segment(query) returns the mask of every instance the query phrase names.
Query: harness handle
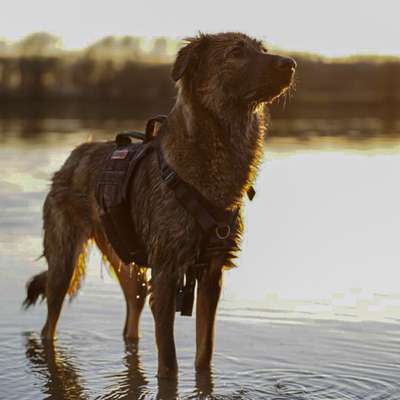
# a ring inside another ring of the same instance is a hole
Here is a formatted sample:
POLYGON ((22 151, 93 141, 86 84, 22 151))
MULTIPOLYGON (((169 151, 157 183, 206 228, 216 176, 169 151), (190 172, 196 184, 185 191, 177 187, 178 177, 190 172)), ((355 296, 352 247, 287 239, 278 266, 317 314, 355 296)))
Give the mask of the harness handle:
POLYGON ((140 139, 138 140, 146 141, 146 136, 144 133, 137 131, 125 131, 127 132, 122 132, 117 134, 115 141, 118 147, 119 146, 126 146, 130 144, 131 144, 131 139, 140 139))
POLYGON ((159 115, 157 116, 152 118, 148 120, 146 126, 145 131, 145 135, 146 141, 149 141, 155 138, 157 133, 155 129, 156 125, 156 123, 162 124, 166 121, 167 117, 166 115, 159 115))

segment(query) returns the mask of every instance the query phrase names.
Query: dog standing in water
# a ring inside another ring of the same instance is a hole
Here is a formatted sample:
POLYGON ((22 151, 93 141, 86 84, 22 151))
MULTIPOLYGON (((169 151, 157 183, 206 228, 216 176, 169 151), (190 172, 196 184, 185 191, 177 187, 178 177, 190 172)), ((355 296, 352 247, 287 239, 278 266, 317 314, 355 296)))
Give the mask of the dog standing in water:
MULTIPOLYGON (((222 33, 218 34, 203 34, 189 40, 179 52, 172 70, 172 79, 177 82, 178 92, 176 103, 167 118, 167 128, 159 137, 160 148, 166 161, 183 181, 192 186, 209 204, 228 212, 238 210, 254 179, 264 146, 264 105, 271 102, 286 91, 292 83, 296 64, 292 59, 268 53, 260 42, 240 33, 222 33)), ((40 295, 47 299, 48 315, 42 331, 42 338, 52 340, 65 296, 76 291, 85 266, 85 247, 88 240, 93 239, 116 273, 127 303, 127 315, 123 336, 129 339, 137 339, 139 334, 139 318, 144 305, 147 292, 146 275, 140 267, 123 265, 108 240, 100 219, 100 213, 95 194, 97 181, 104 161, 115 146, 112 142, 84 143, 75 149, 53 178, 51 189, 45 201, 43 211, 44 235, 44 255, 48 264, 48 270, 34 276, 28 284, 25 306, 33 305, 40 295)), ((157 271, 150 284, 150 305, 154 317, 158 355, 158 377, 173 377, 178 372, 173 330, 174 324, 176 294, 178 281, 192 264, 200 250, 201 231, 195 219, 178 203, 174 193, 162 180, 157 154, 153 151, 142 160, 129 191, 130 216, 145 246, 149 266, 157 271)), ((195 364, 198 371, 210 369, 213 348, 215 315, 221 289, 223 268, 231 265, 231 260, 216 255, 197 277, 198 284, 196 306, 196 355, 195 364)), ((230 235, 239 244, 242 222, 240 212, 230 235)))

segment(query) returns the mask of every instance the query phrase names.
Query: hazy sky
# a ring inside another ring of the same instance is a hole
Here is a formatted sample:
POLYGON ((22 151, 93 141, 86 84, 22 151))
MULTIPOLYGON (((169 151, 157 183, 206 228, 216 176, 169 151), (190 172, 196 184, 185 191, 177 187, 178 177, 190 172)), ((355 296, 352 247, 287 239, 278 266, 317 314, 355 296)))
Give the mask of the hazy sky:
POLYGON ((161 35, 165 35, 177 38, 188 36, 198 31, 213 31, 240 30, 266 40, 272 45, 292 50, 303 50, 323 53, 329 55, 339 55, 353 53, 379 53, 400 55, 400 0, 337 0, 333 1, 319 0, 248 0, 244 1, 226 0, 159 0, 67 0, 0 0, 1 7, 0 24, 0 37, 12 40, 18 39, 34 31, 46 31, 62 36, 65 48, 78 48, 106 35, 141 35, 149 37, 161 35))

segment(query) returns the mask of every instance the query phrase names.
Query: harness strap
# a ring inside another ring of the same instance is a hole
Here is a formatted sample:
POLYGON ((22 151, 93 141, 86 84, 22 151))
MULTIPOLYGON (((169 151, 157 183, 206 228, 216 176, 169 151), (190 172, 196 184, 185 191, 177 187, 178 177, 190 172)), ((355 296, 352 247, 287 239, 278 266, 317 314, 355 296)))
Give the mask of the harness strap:
POLYGON ((235 222, 238 214, 238 210, 233 211, 229 211, 218 209, 207 201, 198 191, 186 182, 182 180, 166 161, 160 146, 158 146, 157 151, 161 177, 166 184, 174 193, 176 198, 181 205, 196 221, 204 233, 203 240, 203 248, 200 256, 196 261, 194 265, 189 268, 185 275, 186 281, 184 286, 182 282, 178 288, 176 300, 176 311, 180 311, 181 315, 186 316, 192 316, 197 273, 203 268, 209 266, 211 258, 215 255, 228 254, 235 248, 235 244, 231 237, 232 226, 235 222))
POLYGON ((149 145, 144 145, 138 152, 135 156, 133 162, 130 163, 127 170, 127 177, 129 178, 124 181, 122 193, 121 193, 123 201, 126 202, 128 201, 127 196, 128 196, 129 188, 133 174, 133 171, 137 166, 140 160, 142 160, 149 151, 153 149, 153 147, 149 145))
POLYGON ((231 217, 232 213, 221 210, 214 210, 214 212, 220 214, 219 222, 209 210, 216 207, 210 204, 205 205, 206 200, 191 186, 180 178, 177 174, 167 163, 160 147, 157 151, 161 174, 162 179, 170 189, 174 192, 176 197, 179 202, 194 218, 205 233, 209 233, 213 229, 220 228, 224 228, 228 225, 224 222, 231 217))

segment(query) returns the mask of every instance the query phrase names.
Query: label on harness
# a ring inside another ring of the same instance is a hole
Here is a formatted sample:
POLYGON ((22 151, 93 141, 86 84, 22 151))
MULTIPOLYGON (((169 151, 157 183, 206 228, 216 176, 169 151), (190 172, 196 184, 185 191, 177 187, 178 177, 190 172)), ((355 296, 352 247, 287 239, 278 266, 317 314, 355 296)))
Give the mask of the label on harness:
POLYGON ((112 154, 111 159, 125 159, 129 153, 129 150, 125 148, 126 149, 119 149, 115 150, 112 154))

